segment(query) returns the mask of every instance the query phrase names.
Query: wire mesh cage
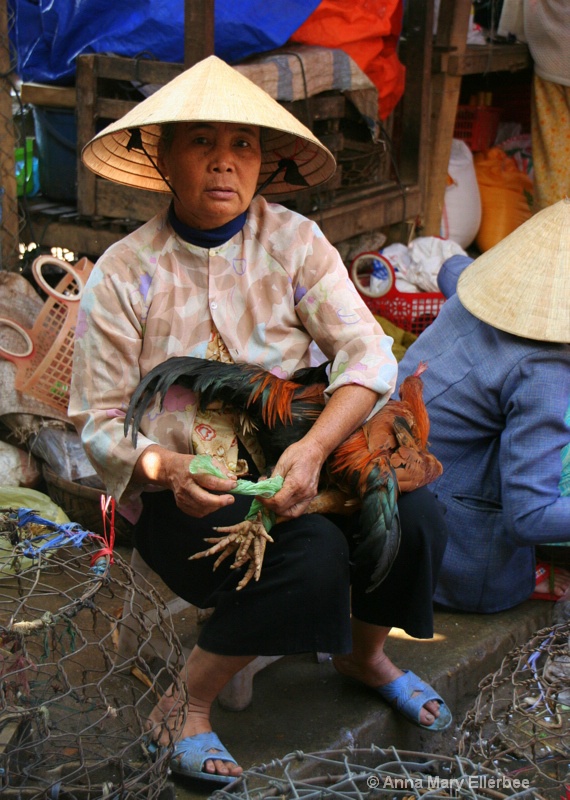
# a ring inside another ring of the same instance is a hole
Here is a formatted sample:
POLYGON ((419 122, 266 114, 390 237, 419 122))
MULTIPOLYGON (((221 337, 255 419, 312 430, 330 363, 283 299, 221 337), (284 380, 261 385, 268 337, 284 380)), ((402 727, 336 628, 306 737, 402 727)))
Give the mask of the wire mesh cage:
MULTIPOLYGON (((0 509, 0 795, 7 798, 70 800, 157 798, 164 800, 173 792, 167 781, 171 748, 165 747, 152 759, 146 746, 147 719, 159 696, 171 685, 183 702, 185 687, 178 682, 183 656, 164 601, 102 538, 71 522, 61 526, 42 518, 30 509, 0 509)), ((183 722, 183 710, 173 724, 183 722)))
POLYGON ((389 798, 445 800, 455 797, 470 800, 498 800, 513 796, 520 798, 534 796, 533 789, 524 781, 506 779, 500 771, 483 767, 465 758, 399 750, 393 747, 382 749, 373 745, 368 748, 349 747, 312 753, 298 751, 260 766, 247 770, 227 789, 218 789, 209 800, 263 800, 264 798, 318 800, 325 798, 356 798, 360 800, 378 798, 389 798))
POLYGON ((503 660, 499 669, 485 678, 480 684, 477 699, 462 723, 458 752, 485 765, 498 765, 508 774, 528 777, 540 790, 542 796, 566 800, 570 795, 570 621, 538 631, 527 643, 511 651, 503 660))

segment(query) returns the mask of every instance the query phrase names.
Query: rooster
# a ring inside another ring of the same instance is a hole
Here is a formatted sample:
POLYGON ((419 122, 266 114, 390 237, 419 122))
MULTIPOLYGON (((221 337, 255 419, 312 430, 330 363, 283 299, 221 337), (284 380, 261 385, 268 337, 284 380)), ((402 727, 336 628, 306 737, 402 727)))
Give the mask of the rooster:
MULTIPOLYGON (((352 557, 354 569, 368 575, 368 591, 373 591, 387 575, 397 553, 400 540, 400 527, 397 506, 398 492, 427 485, 442 473, 442 465, 428 450, 429 420, 422 396, 424 363, 401 383, 399 400, 391 399, 370 419, 358 429, 329 456, 321 475, 321 490, 305 513, 340 511, 348 514, 360 507, 359 532, 352 557)), ((214 403, 246 413, 254 428, 270 473, 284 449, 307 433, 324 408, 327 381, 326 365, 300 370, 284 381, 258 366, 217 362, 190 357, 174 357, 152 369, 142 380, 132 396, 124 421, 125 437, 131 429, 134 445, 145 410, 159 397, 161 407, 170 385, 177 384, 199 393, 201 410, 214 403)), ((253 575, 258 578, 261 570, 259 541, 246 555, 243 547, 245 522, 230 528, 218 529, 226 535, 209 541, 213 546, 192 558, 223 552, 214 568, 228 555, 238 552, 234 566, 239 566, 249 559, 251 563, 245 579, 240 582, 241 589, 253 575)), ((256 539, 251 527, 248 542, 256 539)), ((252 525, 261 525, 258 518, 252 525)))

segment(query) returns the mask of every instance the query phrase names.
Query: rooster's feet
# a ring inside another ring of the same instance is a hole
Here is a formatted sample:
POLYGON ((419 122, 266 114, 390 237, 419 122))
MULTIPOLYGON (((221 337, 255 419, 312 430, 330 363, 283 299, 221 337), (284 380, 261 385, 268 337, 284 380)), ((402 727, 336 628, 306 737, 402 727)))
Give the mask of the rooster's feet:
POLYGON ((243 566, 246 562, 250 562, 245 574, 236 587, 238 591, 246 586, 252 578, 259 580, 261 572, 265 550, 267 542, 273 542, 272 538, 267 532, 263 524, 260 511, 256 517, 232 526, 215 528, 215 530, 226 535, 219 537, 206 538, 205 541, 213 545, 209 548, 193 555, 189 560, 220 554, 214 564, 214 571, 228 556, 235 555, 234 563, 230 567, 234 569, 243 566))

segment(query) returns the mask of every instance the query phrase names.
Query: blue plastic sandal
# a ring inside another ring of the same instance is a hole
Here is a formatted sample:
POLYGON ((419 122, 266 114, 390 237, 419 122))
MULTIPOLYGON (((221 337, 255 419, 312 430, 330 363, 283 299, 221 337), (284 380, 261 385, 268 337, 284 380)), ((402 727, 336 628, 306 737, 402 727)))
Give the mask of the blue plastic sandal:
POLYGON ((209 760, 220 760, 238 765, 236 761, 228 752, 214 732, 205 732, 181 739, 175 746, 170 762, 170 768, 173 774, 185 777, 225 784, 235 781, 238 776, 228 776, 203 771, 204 763, 209 760))
POLYGON ((441 698, 433 689, 414 673, 408 670, 400 677, 387 684, 378 687, 374 690, 396 710, 403 714, 408 720, 422 728, 431 731, 443 731, 452 723, 452 714, 441 698), (420 711, 426 703, 433 700, 440 704, 439 715, 431 725, 425 725, 420 722, 420 711))

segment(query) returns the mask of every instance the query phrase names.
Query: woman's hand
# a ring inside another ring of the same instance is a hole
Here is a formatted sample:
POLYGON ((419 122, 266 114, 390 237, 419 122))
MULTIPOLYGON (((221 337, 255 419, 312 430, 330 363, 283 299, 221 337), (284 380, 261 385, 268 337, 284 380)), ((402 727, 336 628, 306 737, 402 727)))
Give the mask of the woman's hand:
POLYGON ((280 474, 284 479, 284 486, 273 498, 262 500, 266 507, 278 515, 289 518, 300 516, 317 495, 320 473, 326 459, 334 449, 350 435, 366 418, 374 406, 377 399, 377 394, 364 387, 356 385, 346 385, 337 389, 327 403, 319 418, 303 439, 291 445, 283 452, 276 465, 273 474, 280 474))
POLYGON ((281 489, 273 498, 267 499, 260 498, 264 505, 278 516, 289 518, 297 517, 304 513, 307 507, 317 494, 320 473, 325 460, 326 454, 318 443, 304 440, 293 444, 286 449, 280 457, 272 475, 281 475, 284 479, 284 484, 281 489))
POLYGON ((137 462, 133 475, 138 483, 150 483, 170 489, 173 493, 177 507, 190 516, 201 518, 220 508, 233 504, 235 499, 232 494, 213 494, 213 492, 228 492, 235 488, 237 480, 220 462, 214 462, 229 478, 223 479, 207 474, 190 474, 189 466, 195 456, 175 453, 157 445, 153 445, 144 451, 137 462))

